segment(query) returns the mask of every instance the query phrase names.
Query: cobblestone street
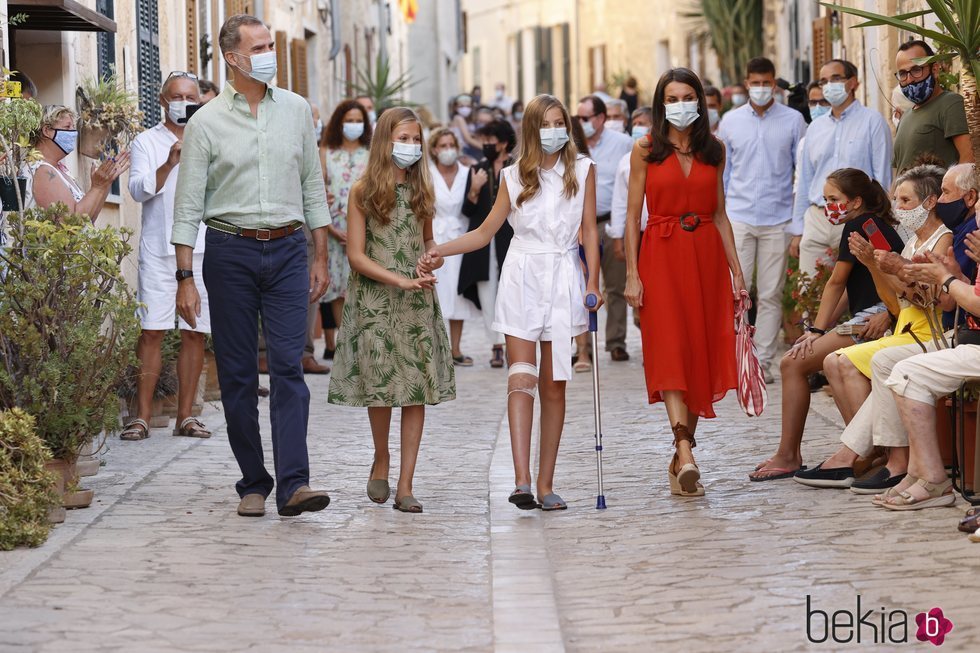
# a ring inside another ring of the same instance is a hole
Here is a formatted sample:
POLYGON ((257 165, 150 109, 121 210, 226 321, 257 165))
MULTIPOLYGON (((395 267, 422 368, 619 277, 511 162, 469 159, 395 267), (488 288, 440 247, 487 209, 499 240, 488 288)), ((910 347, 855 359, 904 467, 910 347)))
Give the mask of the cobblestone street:
MULTIPOLYGON (((779 434, 778 383, 772 387, 766 417, 752 420, 742 415, 732 394, 720 406, 718 420, 701 422, 696 452, 707 494, 702 500, 669 496, 666 472, 672 443, 664 409, 645 405, 638 331, 630 331, 631 362, 614 364, 601 354, 607 511, 595 511, 595 469, 590 376, 578 375, 571 384, 556 489, 570 504, 564 513, 519 512, 505 501, 513 482, 505 414, 505 371, 490 369, 482 329, 468 327, 463 349, 477 360, 473 368, 457 370, 458 400, 429 410, 415 490, 426 514, 409 516, 369 502, 364 491, 372 458, 366 411, 326 404, 327 376, 308 379, 313 392, 309 441, 314 487, 327 488, 333 500, 327 511, 281 520, 269 501, 265 519, 242 519, 235 514, 237 470, 216 406, 203 415, 216 436, 202 442, 177 439, 161 428, 146 442, 109 441, 102 472, 85 483, 97 491, 93 507, 70 513, 42 548, 0 554, 0 651, 523 651, 694 651, 897 650, 865 626, 857 643, 807 643, 807 604, 830 615, 839 610, 873 610, 870 623, 892 625, 895 609, 907 612, 909 646, 929 646, 915 641, 915 614, 939 605, 955 625, 945 649, 980 651, 980 609, 977 604, 977 547, 954 529, 965 505, 896 515, 848 492, 811 490, 791 481, 749 483, 747 472, 773 450, 779 434)), ((810 417, 804 451, 810 465, 836 449, 840 418, 826 394, 818 394, 810 417)), ((814 612, 810 634, 823 639, 825 622, 814 612)), ((262 400, 264 434, 268 436, 268 400, 262 400)))

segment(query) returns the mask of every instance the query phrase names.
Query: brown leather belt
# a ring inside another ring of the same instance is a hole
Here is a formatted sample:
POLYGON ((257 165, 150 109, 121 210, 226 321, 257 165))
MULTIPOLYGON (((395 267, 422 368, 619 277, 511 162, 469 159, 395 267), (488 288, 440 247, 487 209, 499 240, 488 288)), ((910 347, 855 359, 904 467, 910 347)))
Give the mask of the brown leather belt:
POLYGON ((303 222, 296 221, 281 228, 269 229, 245 229, 217 219, 209 219, 204 222, 208 227, 217 231, 255 240, 260 241, 268 241, 280 239, 288 236, 303 228, 303 222))

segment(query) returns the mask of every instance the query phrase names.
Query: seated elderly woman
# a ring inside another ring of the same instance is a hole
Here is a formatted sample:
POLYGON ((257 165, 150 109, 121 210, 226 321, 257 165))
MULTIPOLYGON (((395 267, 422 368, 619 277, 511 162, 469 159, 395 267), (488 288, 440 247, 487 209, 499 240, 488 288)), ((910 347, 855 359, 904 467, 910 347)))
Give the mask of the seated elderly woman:
POLYGON ((865 263, 854 256, 850 244, 854 238, 864 243, 870 234, 879 246, 898 252, 903 246, 902 238, 895 232, 890 199, 882 187, 861 170, 849 168, 835 171, 828 176, 824 189, 827 218, 834 224, 844 223, 838 259, 823 292, 817 314, 808 330, 782 359, 780 365, 782 389, 782 422, 780 443, 775 455, 759 465, 749 476, 752 481, 766 481, 790 478, 802 468, 801 444, 811 396, 807 376, 821 370, 826 355, 852 344, 872 341, 882 336, 891 327, 891 318, 879 296, 871 273, 865 263), (853 315, 842 333, 838 333, 835 328, 845 308, 853 315), (846 291, 846 302, 842 301, 846 291))
POLYGON ((26 171, 28 186, 26 208, 38 207, 46 208, 60 202, 66 205, 71 212, 88 215, 94 222, 102 209, 114 181, 129 168, 130 160, 128 152, 99 164, 93 164, 91 176, 92 186, 88 192, 84 191, 61 161, 75 150, 77 142, 76 116, 71 109, 60 105, 46 105, 43 110, 41 125, 33 140, 33 145, 42 155, 42 160, 29 166, 26 171))
MULTIPOLYGON (((850 423, 871 392, 872 358, 876 353, 888 348, 929 341, 941 337, 942 325, 937 299, 929 289, 924 290, 917 284, 910 284, 883 269, 880 262, 886 259, 886 252, 878 251, 866 240, 852 235, 849 241, 850 251, 869 268, 879 294, 892 312, 898 315, 894 333, 878 340, 851 346, 829 354, 824 361, 824 370, 833 390, 833 396, 846 424, 850 423)), ((953 235, 935 212, 945 170, 932 164, 911 168, 896 180, 894 213, 900 224, 913 234, 902 251, 902 258, 909 260, 929 252, 945 254, 952 243, 953 235)), ((795 477, 799 483, 820 487, 847 487, 854 480, 853 468, 826 468, 821 464, 812 469, 799 471, 795 477)), ((905 455, 901 449, 894 449, 895 455, 905 455)))

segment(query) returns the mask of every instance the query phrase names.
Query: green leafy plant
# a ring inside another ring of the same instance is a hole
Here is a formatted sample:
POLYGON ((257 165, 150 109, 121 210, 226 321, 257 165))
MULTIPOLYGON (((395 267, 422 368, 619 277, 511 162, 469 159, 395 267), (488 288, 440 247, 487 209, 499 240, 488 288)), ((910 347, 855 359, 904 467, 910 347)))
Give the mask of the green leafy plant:
POLYGON ((385 108, 395 106, 413 106, 413 104, 402 97, 403 93, 416 84, 407 73, 393 78, 393 73, 389 61, 378 54, 374 66, 356 70, 357 82, 352 85, 356 93, 370 97, 379 110, 385 108))
POLYGON ((980 98, 977 93, 977 81, 980 76, 980 3, 975 0, 924 0, 930 9, 895 16, 891 16, 824 2, 820 3, 838 11, 867 19, 855 28, 887 26, 913 33, 940 45, 941 49, 935 56, 921 59, 918 63, 950 63, 958 58, 962 66, 959 82, 959 89, 965 100, 967 118, 975 160, 980 161, 980 98), (912 18, 935 14, 940 29, 935 29, 911 22, 912 18))
POLYGON ((45 469, 45 463, 51 459, 51 453, 35 432, 35 419, 26 412, 16 408, 8 411, 0 412, 0 550, 5 551, 21 546, 37 547, 46 540, 51 526, 47 517, 49 510, 61 504, 61 497, 55 488, 56 476, 45 469))
POLYGON ((0 251, 0 266, 6 270, 0 277, 0 409, 22 408, 37 419, 37 432, 57 459, 75 460, 80 447, 102 432, 111 432, 117 424, 119 403, 115 392, 128 366, 135 362, 134 348, 140 328, 136 317, 137 302, 121 277, 120 265, 131 250, 128 242, 131 231, 94 227, 86 216, 70 213, 65 205, 57 204, 50 208, 10 214, 11 238, 7 248, 0 251))
POLYGON ((712 47, 716 51, 721 69, 723 81, 726 85, 735 83, 742 79, 747 62, 753 57, 758 56, 763 50, 762 38, 763 30, 763 0, 695 0, 694 4, 681 16, 698 21, 701 25, 701 34, 709 37, 712 47))
POLYGON ((114 73, 107 76, 87 78, 76 91, 76 101, 79 117, 80 143, 80 151, 88 156, 99 155, 106 158, 115 156, 129 149, 130 144, 143 129, 143 114, 138 107, 138 98, 123 85, 114 73), (86 146, 86 133, 98 134, 97 153, 86 146))
POLYGON ((793 257, 787 271, 788 278, 784 290, 783 304, 784 316, 789 315, 798 316, 807 322, 812 324, 817 315, 821 298, 826 284, 830 278, 837 258, 837 252, 832 248, 828 248, 823 256, 816 260, 816 271, 812 275, 799 269, 799 260, 793 257))
MULTIPOLYGON (((13 178, 18 175, 23 166, 40 159, 40 155, 31 145, 32 136, 39 130, 42 116, 42 106, 32 99, 16 98, 0 98, 0 156, 0 175, 13 178)), ((4 82, 8 81, 12 71, 2 67, 0 74, 4 82)))

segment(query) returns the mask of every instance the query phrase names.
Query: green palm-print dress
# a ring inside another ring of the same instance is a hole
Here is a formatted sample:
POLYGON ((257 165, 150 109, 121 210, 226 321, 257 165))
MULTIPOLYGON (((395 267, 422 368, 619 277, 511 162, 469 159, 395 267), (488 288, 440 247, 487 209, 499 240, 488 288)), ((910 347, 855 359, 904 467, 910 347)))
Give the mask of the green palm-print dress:
MULTIPOLYGON (((328 396, 329 403, 352 406, 387 407, 435 404, 455 398, 455 381, 449 341, 435 290, 407 291, 381 283, 352 271, 338 336, 328 396)), ((387 269, 405 276, 414 277, 416 264, 424 249, 422 224, 415 216, 408 202, 409 188, 399 184, 396 188, 396 204, 388 224, 368 219, 365 246, 367 256, 387 269)))

